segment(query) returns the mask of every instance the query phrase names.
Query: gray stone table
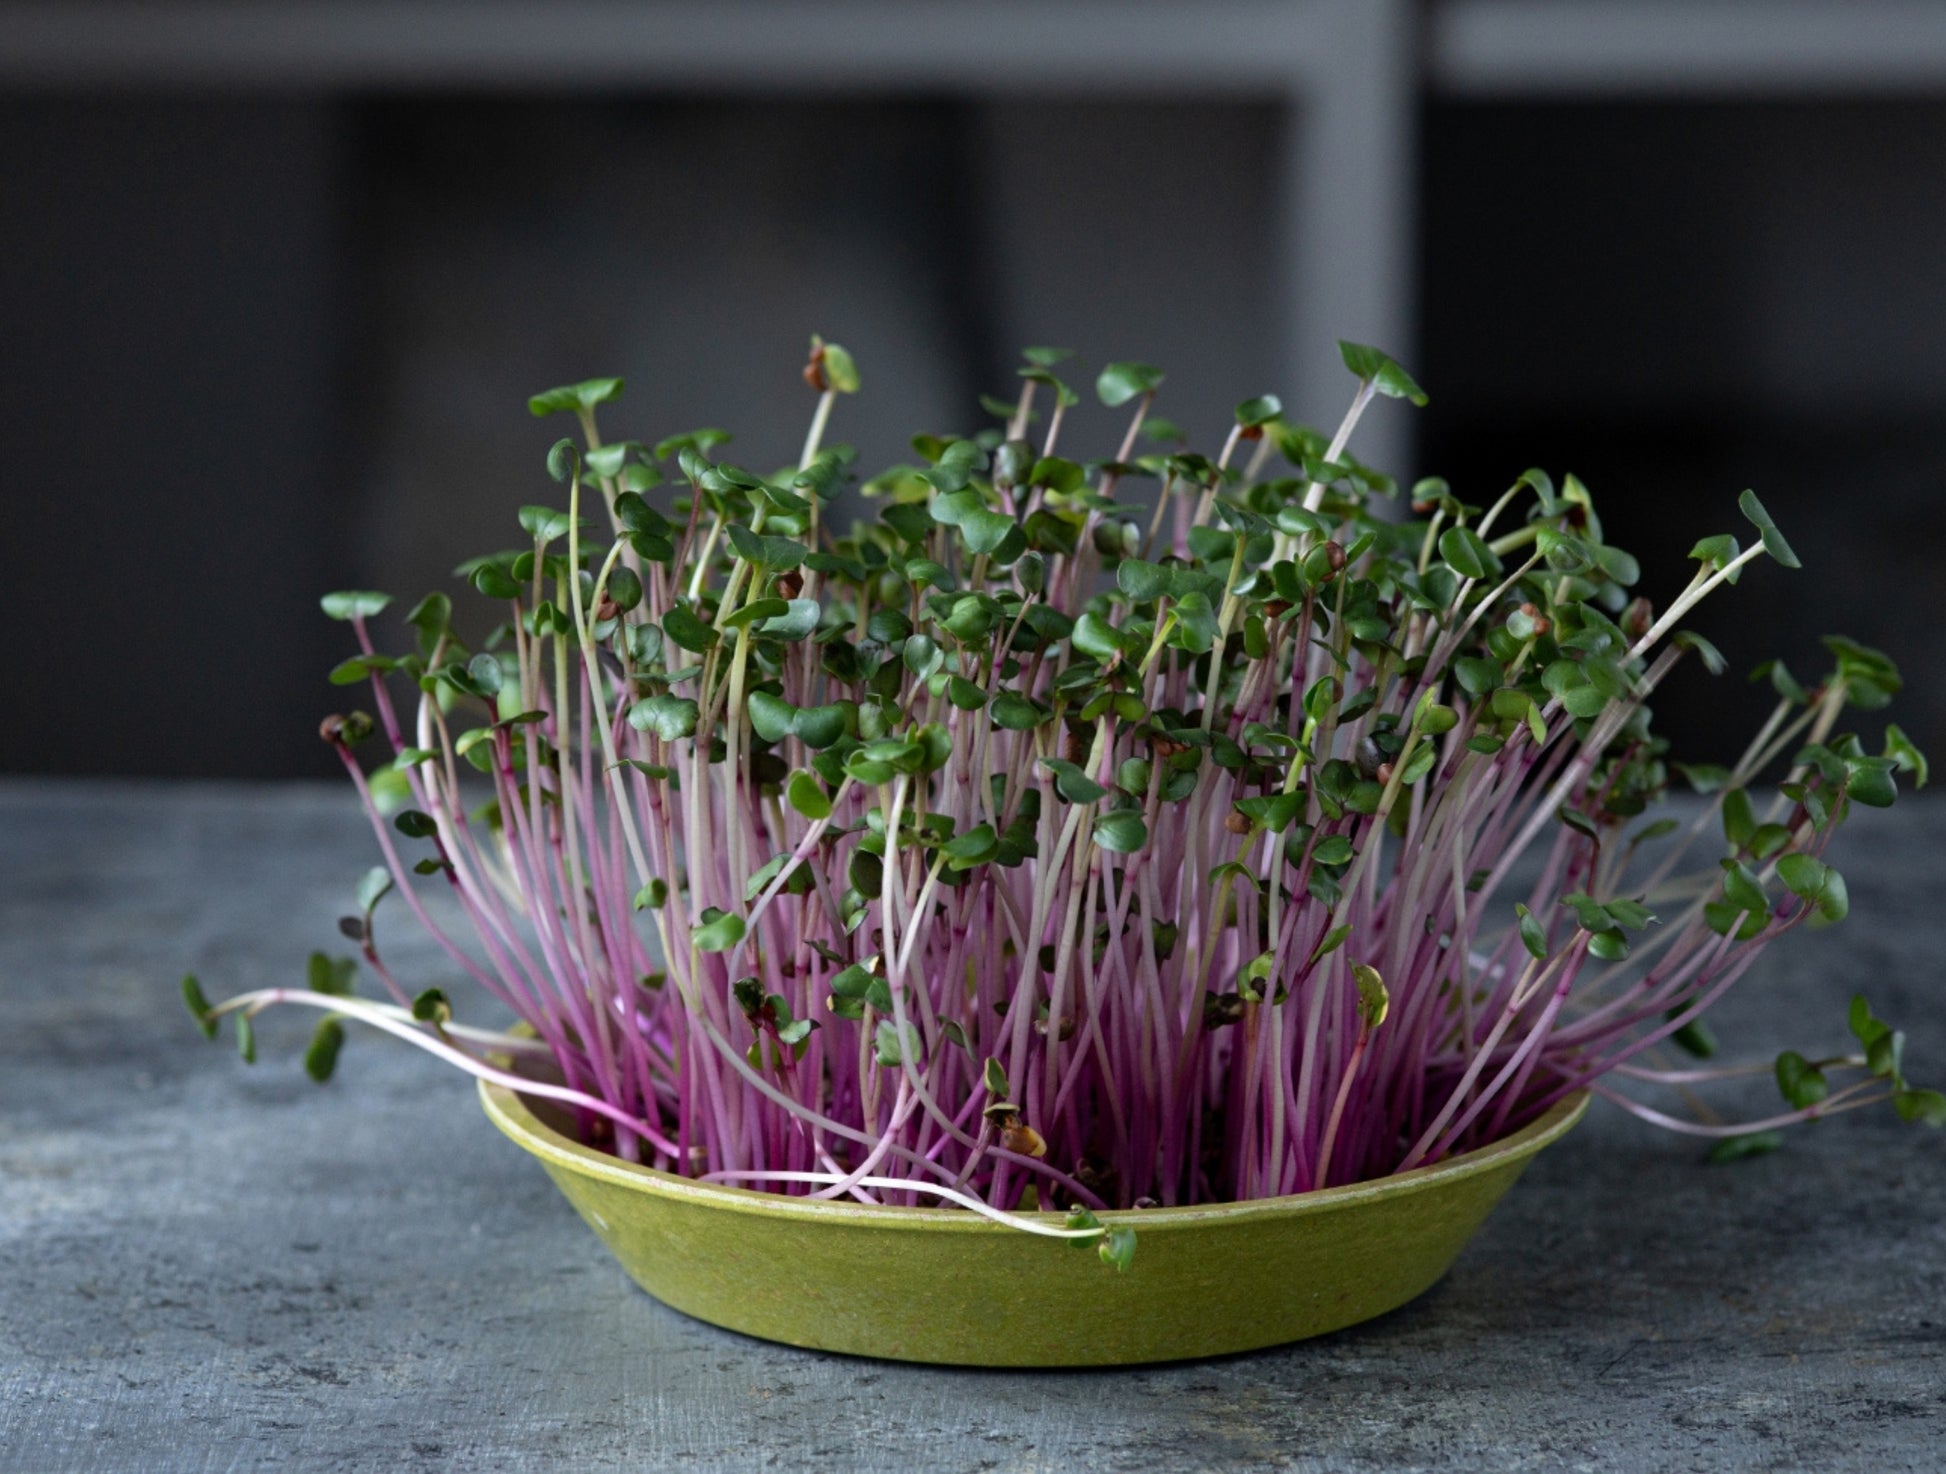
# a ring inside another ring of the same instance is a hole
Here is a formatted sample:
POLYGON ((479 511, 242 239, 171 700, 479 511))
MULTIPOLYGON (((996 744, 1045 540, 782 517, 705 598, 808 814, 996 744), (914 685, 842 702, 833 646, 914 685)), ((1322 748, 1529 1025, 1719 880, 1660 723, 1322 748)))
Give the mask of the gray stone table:
MULTIPOLYGON (((1439 1288, 1382 1321, 1311 1343, 1219 1361, 1102 1373, 994 1373, 874 1363, 765 1345, 685 1319, 633 1288, 532 1163, 482 1119, 467 1081, 395 1043, 354 1036, 330 1088, 311 1086, 297 1060, 310 1019, 264 1017, 256 1068, 201 1042, 176 1000, 179 974, 194 967, 215 991, 298 978, 308 950, 338 945, 334 925, 371 845, 345 792, 304 786, 10 784, 0 796, 0 1470, 777 1468, 848 1470, 1295 1469, 1946 1469, 1946 1138, 1863 1112, 1799 1133, 1782 1153, 1712 1168, 1698 1148, 1604 1108, 1535 1165, 1439 1288)), ((1946 1001, 1935 939, 1946 905, 1946 809, 1916 802, 1856 821, 1840 851, 1856 901, 1848 924, 1770 952, 1717 1026, 1732 1050, 1843 1041, 1843 1003, 1856 985, 1910 1031, 1914 1074, 1946 1081, 1946 1001)), ((448 981, 429 947, 406 945, 400 923, 395 961, 424 981, 448 981)))

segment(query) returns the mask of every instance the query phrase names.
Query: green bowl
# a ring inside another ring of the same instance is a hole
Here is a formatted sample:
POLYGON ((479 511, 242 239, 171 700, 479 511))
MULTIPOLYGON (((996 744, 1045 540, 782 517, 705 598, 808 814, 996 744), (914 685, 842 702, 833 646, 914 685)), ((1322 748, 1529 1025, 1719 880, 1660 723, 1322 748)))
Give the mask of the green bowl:
POLYGON ((1021 1232, 965 1212, 805 1199, 698 1182, 634 1165, 585 1147, 558 1130, 552 1107, 482 1082, 483 1109, 505 1134, 538 1157, 559 1188, 641 1288, 681 1312, 736 1331, 801 1347, 898 1360, 989 1366, 1110 1365, 1195 1358, 1267 1347, 1337 1330, 1400 1307, 1434 1285, 1535 1153, 1570 1130, 1586 1109, 1585 1093, 1565 1100, 1527 1127, 1488 1147, 1381 1180, 1298 1195, 1219 1205, 1140 1210, 1103 1215, 1139 1230, 1134 1260, 1118 1273, 1091 1248, 1021 1232))

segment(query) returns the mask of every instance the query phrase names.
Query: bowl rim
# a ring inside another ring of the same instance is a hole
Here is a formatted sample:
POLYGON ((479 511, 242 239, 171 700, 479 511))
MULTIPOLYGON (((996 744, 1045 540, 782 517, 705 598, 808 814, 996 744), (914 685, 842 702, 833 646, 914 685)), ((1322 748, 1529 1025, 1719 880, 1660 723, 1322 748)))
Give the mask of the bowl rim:
MULTIPOLYGON (((733 1213, 931 1232, 1011 1234, 1020 1231, 971 1212, 808 1198, 696 1180, 616 1158, 573 1141, 542 1121, 515 1090, 482 1079, 477 1090, 486 1116, 511 1140, 553 1167, 642 1193, 733 1213)), ((1535 1120, 1499 1140, 1435 1164, 1363 1182, 1290 1195, 1224 1203, 1103 1211, 1102 1221, 1138 1224, 1144 1233, 1274 1217, 1281 1218, 1326 1212, 1376 1200, 1408 1196, 1468 1178, 1535 1154, 1570 1130, 1586 1111, 1592 1094, 1584 1088, 1561 1099, 1535 1120)), ((1031 1215, 1050 1222, 1065 1216, 1055 1211, 1031 1215)))

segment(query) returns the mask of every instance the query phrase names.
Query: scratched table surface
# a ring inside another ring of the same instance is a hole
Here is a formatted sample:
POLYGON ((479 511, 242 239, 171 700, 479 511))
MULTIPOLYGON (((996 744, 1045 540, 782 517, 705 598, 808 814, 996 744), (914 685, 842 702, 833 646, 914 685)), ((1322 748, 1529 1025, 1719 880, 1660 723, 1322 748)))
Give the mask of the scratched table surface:
MULTIPOLYGON (((632 1287, 531 1161, 484 1121, 467 1081, 418 1053, 370 1036, 352 1037, 331 1086, 312 1086, 298 1064, 310 1018, 264 1016, 256 1067, 202 1041, 177 1001, 179 974, 193 967, 213 992, 297 979, 311 948, 341 949, 334 927, 372 843, 347 795, 335 787, 12 782, 0 786, 0 1470, 711 1469, 974 1470, 1839 1469, 1936 1471, 1946 1466, 1946 1137, 1871 1111, 1818 1124, 1772 1155, 1711 1167, 1699 1147, 1604 1108, 1536 1163, 1438 1288, 1373 1324, 1308 1343, 1216 1361, 1102 1372, 991 1372, 876 1363, 767 1345, 688 1320, 632 1287)), ((1917 801, 1857 818, 1838 848, 1855 900, 1850 922, 1772 950, 1718 1021, 1728 1053, 1844 1043, 1844 1003, 1857 987, 1907 1030, 1914 1077, 1946 1083, 1946 994, 1934 940, 1946 902, 1946 808, 1917 801)), ((389 951, 416 983, 450 983, 439 957, 397 921, 389 951)))

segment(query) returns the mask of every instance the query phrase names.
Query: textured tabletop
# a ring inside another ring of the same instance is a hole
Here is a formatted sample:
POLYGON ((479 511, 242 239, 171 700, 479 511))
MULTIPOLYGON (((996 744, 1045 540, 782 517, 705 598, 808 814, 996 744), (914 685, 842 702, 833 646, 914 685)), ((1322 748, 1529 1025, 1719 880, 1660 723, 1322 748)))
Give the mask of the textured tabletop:
MULTIPOLYGON (((633 1288, 532 1162, 486 1123, 464 1078, 396 1043, 355 1035, 329 1088, 313 1087, 298 1065, 310 1018, 264 1016, 256 1068, 201 1041, 175 995, 182 971, 198 970, 212 993, 299 979, 311 949, 344 950, 334 930, 372 845, 348 794, 337 787, 11 783, 0 797, 0 1469, 663 1469, 991 1470, 1946 1469, 1946 1137, 1863 1112, 1795 1134, 1784 1152, 1712 1168, 1698 1148, 1603 1108, 1531 1168, 1441 1286, 1399 1313, 1323 1340, 1220 1361, 1113 1372, 978 1372, 875 1363, 769 1346, 684 1319, 633 1288)), ((1856 819, 1835 853, 1851 881, 1852 919, 1769 952, 1716 1021, 1729 1053, 1844 1042, 1844 1002, 1856 987, 1910 1034, 1909 1068, 1918 1084, 1946 1084, 1946 987, 1935 939, 1946 904, 1946 806, 1914 802, 1856 819)), ((397 919, 387 949, 415 986, 452 980, 397 919)))

